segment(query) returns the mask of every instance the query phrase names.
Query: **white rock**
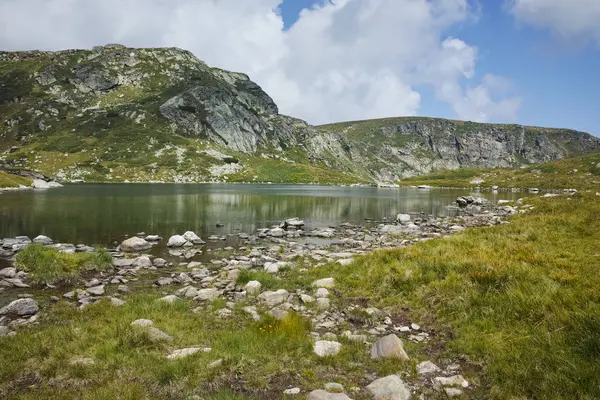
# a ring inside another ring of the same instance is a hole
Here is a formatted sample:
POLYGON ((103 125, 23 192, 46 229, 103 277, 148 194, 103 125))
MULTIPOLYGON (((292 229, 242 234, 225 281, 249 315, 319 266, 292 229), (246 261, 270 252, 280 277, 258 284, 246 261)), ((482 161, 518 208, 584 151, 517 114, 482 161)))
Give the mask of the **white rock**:
POLYGON ((345 259, 341 259, 336 262, 339 264, 345 266, 350 265, 354 263, 354 259, 352 258, 347 258, 345 259))
POLYGON ((433 381, 434 385, 434 388, 439 389, 443 387, 460 387, 467 388, 470 384, 460 375, 455 375, 450 377, 435 377, 433 381))
POLYGON ((332 341, 317 341, 313 347, 314 353, 320 357, 333 356, 339 353, 341 349, 341 343, 332 341))
POLYGON ((330 393, 322 389, 318 389, 313 391, 308 395, 307 400, 353 400, 343 393, 330 393))
POLYGON ((325 288, 320 288, 315 291, 315 296, 318 298, 327 298, 329 295, 329 291, 325 288))
POLYGON ((144 327, 151 326, 153 325, 153 321, 148 319, 139 319, 134 321, 130 324, 133 326, 144 327))
POLYGON ((98 285, 100 286, 91 287, 86 290, 88 294, 95 296, 100 296, 104 295, 105 291, 105 289, 104 285, 98 285))
POLYGON ((262 285, 259 281, 249 281, 244 287, 244 289, 248 295, 256 295, 260 294, 261 289, 262 285))
POLYGON ((204 289, 198 290, 197 297, 196 295, 195 300, 200 301, 212 301, 219 297, 221 293, 220 293, 218 289, 214 288, 208 288, 204 289))
POLYGON ((398 223, 405 225, 409 224, 411 221, 411 216, 407 214, 398 214, 396 219, 398 223))
POLYGON ((419 363, 417 366, 417 371, 419 375, 426 375, 434 373, 440 371, 440 368, 436 365, 430 361, 426 361, 419 363))
POLYGON ((396 375, 392 375, 378 379, 374 381, 366 387, 367 391, 374 396, 374 400, 407 400, 411 398, 411 393, 401 378, 396 375))
POLYGON ((213 349, 209 348, 201 348, 196 347, 192 348, 187 348, 176 350, 175 350, 170 354, 165 358, 172 360, 175 359, 183 358, 194 354, 200 352, 209 352, 213 349))
POLYGON ((147 250, 151 248, 152 246, 150 243, 143 239, 138 237, 131 237, 131 238, 124 240, 119 247, 120 251, 127 252, 137 252, 147 250))
POLYGON ((167 244, 168 247, 182 247, 187 241, 183 236, 179 235, 175 235, 171 237, 170 238, 167 244))
POLYGON ((205 242, 195 233, 191 231, 188 231, 183 234, 183 237, 185 240, 194 244, 204 244, 205 242))
POLYGON ((461 396, 463 393, 463 391, 457 388, 445 388, 444 391, 449 398, 452 398, 461 396))
POLYGON ((264 292, 257 297, 268 306, 272 307, 282 303, 286 300, 289 294, 285 289, 280 289, 276 291, 270 291, 264 292))
POLYGON ((52 239, 48 237, 43 235, 40 235, 33 239, 33 243, 43 244, 45 245, 49 245, 53 243, 53 241, 52 239))
POLYGON ((286 395, 296 395, 300 393, 301 392, 300 388, 292 388, 284 390, 283 394, 286 395))
POLYGON ((300 296, 300 300, 304 303, 312 303, 316 300, 314 298, 306 294, 301 294, 300 296))
POLYGON ((268 236, 277 237, 282 237, 286 234, 284 230, 281 228, 272 228, 274 229, 270 229, 267 233, 268 236))
POLYGON ((330 300, 327 298, 317 298, 316 302, 317 304, 317 309, 320 311, 324 311, 330 308, 330 300))
POLYGON ((316 281, 312 283, 312 286, 318 288, 323 288, 330 289, 335 287, 335 279, 333 278, 325 278, 316 281))

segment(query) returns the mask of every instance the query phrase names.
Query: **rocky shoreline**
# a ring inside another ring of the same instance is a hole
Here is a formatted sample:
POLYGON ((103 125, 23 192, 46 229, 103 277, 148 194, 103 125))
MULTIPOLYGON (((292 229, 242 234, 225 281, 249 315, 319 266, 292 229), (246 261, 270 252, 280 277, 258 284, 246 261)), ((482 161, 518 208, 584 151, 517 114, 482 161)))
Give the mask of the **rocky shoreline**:
MULTIPOLYGON (((256 232, 235 234, 242 242, 238 248, 223 248, 207 263, 192 260, 201 253, 206 242, 191 231, 168 238, 168 259, 152 256, 147 250, 166 240, 156 235, 138 235, 125 240, 115 249, 107 249, 113 257, 114 272, 97 275, 71 287, 37 287, 30 282, 28 274, 12 266, 0 270, 0 295, 4 289, 18 298, 0 309, 0 336, 17 335, 22 326, 39 324, 39 303, 66 302, 79 309, 106 298, 115 307, 124 305, 131 291, 156 290, 164 294, 160 301, 171 302, 188 299, 197 303, 196 313, 205 312, 211 302, 221 298, 225 306, 216 311, 219 318, 231 318, 235 306, 243 302, 243 309, 251 320, 259 320, 265 315, 281 320, 294 313, 310 320, 313 326, 314 352, 318 357, 335 356, 343 346, 337 338, 366 343, 373 358, 410 358, 404 350, 403 341, 428 342, 431 333, 417 321, 396 321, 388 311, 356 304, 340 309, 335 278, 325 278, 313 282, 309 290, 301 287, 291 290, 280 288, 263 289, 263 284, 258 279, 239 284, 238 280, 243 271, 263 271, 275 277, 291 269, 306 270, 333 263, 350 266, 356 258, 378 250, 402 248, 422 241, 442 238, 472 227, 490 226, 508 223, 507 217, 531 209, 520 200, 509 206, 505 201, 493 205, 483 198, 461 197, 456 200, 458 216, 454 218, 434 217, 417 213, 400 214, 393 221, 371 221, 361 226, 343 223, 335 227, 308 229, 299 218, 287 219, 279 225, 261 229, 256 232), (61 292, 49 298, 40 288, 61 292), (325 244, 312 243, 310 237, 326 240, 325 244)), ((376 379, 365 389, 376 397, 388 393, 398 399, 409 399, 412 393, 422 393, 425 389, 444 392, 450 397, 459 396, 468 388, 468 383, 460 374, 460 365, 456 359, 440 367, 429 361, 419 363, 417 369, 420 380, 407 382, 396 375, 376 379)), ((34 242, 68 253, 94 251, 90 246, 55 243, 49 237, 39 236, 32 240, 24 236, 0 240, 0 257, 9 258, 34 242)), ((310 392, 308 399, 348 399, 344 388, 327 387, 310 392)), ((163 332, 150 321, 132 321, 139 329, 149 329, 157 340, 168 340, 172 332, 163 332)), ((211 348, 174 349, 166 358, 178 358, 211 348)), ((209 236, 205 241, 214 242, 223 241, 227 236, 209 236)), ((291 387, 284 394, 293 395, 305 389, 291 387)))

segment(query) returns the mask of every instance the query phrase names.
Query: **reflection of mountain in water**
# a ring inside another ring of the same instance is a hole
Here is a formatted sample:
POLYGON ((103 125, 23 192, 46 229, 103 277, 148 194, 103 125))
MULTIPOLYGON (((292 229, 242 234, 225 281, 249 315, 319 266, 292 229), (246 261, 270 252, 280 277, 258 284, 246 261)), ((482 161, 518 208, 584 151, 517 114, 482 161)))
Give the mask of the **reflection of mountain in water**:
MULTIPOLYGON (((465 191, 422 191, 406 189, 347 188, 295 186, 214 185, 79 185, 38 192, 29 191, 5 193, 0 196, 0 235, 6 236, 45 234, 58 240, 90 244, 108 244, 126 234, 134 234, 141 231, 167 236, 192 229, 202 236, 216 233, 253 232, 258 228, 267 227, 286 218, 297 216, 305 220, 309 228, 337 224, 346 221, 361 223, 367 218, 392 218, 400 212, 419 212, 443 214, 446 206, 453 203, 457 196, 464 195, 465 191), (216 229, 216 222, 225 224, 224 228, 216 229)), ((514 195, 505 193, 496 196, 510 197, 514 195)))

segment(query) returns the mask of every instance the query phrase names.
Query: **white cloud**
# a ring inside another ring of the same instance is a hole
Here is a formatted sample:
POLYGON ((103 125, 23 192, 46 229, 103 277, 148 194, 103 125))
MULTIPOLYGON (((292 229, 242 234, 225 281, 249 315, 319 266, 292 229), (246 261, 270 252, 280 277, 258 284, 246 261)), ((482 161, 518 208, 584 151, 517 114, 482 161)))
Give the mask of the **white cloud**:
POLYGON ((549 28, 561 37, 569 39, 580 38, 596 40, 600 44, 600 6, 600 0, 509 0, 509 6, 512 12, 519 21, 537 26, 543 28, 549 28))
POLYGON ((343 0, 329 1, 302 11, 298 21, 287 31, 283 31, 283 22, 277 10, 281 0, 3 0, 0 4, 0 49, 37 49, 88 48, 94 45, 117 42, 136 47, 171 46, 186 48, 211 65, 247 73, 270 93, 283 112, 316 123, 413 114, 418 114, 422 98, 417 89, 423 85, 433 86, 438 100, 448 103, 459 117, 475 120, 514 119, 521 101, 508 96, 492 79, 476 79, 477 49, 457 38, 447 38, 444 32, 452 26, 466 21, 472 16, 467 0, 343 0))

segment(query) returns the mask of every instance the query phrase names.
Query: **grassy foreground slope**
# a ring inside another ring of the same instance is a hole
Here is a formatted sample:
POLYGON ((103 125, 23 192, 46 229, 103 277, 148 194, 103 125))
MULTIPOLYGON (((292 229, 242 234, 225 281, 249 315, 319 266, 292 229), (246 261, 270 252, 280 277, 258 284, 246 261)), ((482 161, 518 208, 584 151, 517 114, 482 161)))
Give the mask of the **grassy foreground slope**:
POLYGON ((495 185, 505 188, 509 187, 524 188, 557 189, 563 189, 574 188, 582 190, 600 190, 600 153, 566 159, 538 165, 534 165, 519 169, 486 169, 466 168, 450 171, 444 171, 402 180, 398 183, 403 186, 418 185, 427 185, 435 187, 463 187, 480 186, 489 187, 495 185), (480 184, 470 183, 477 178, 481 178, 484 182, 480 184))
MULTIPOLYGON (((282 321, 264 319, 254 323, 237 305, 232 319, 219 319, 216 311, 224 306, 221 300, 194 312, 195 304, 184 300, 169 304, 157 300, 159 293, 130 295, 123 307, 112 307, 105 301, 79 311, 62 303, 50 309, 39 325, 19 332, 16 337, 0 338, 0 395, 22 399, 62 398, 93 399, 132 398, 185 398, 194 394, 203 399, 281 398, 282 390, 289 387, 318 388, 326 382, 340 382, 346 387, 363 386, 371 381, 364 376, 398 373, 410 381, 415 378, 415 364, 426 359, 442 364, 449 360, 461 359, 462 373, 472 386, 462 398, 479 399, 595 399, 600 397, 600 239, 600 201, 595 197, 575 196, 534 200, 534 210, 514 217, 511 224, 469 230, 449 238, 426 241, 404 249, 381 251, 361 258, 351 265, 332 264, 303 271, 293 268, 268 284, 274 288, 308 287, 315 278, 336 277, 335 302, 361 301, 366 305, 389 309, 393 316, 419 322, 432 335, 429 343, 406 343, 411 362, 372 361, 364 344, 345 341, 342 352, 337 357, 320 359, 313 354, 310 322, 294 315, 282 321), (173 342, 156 342, 129 325, 136 318, 151 318, 157 327, 173 335, 173 342), (170 349, 206 345, 213 350, 177 360, 164 360, 170 349)), ((371 399, 364 391, 351 395, 356 399, 371 399)), ((259 278, 245 275, 242 280, 259 278)))

